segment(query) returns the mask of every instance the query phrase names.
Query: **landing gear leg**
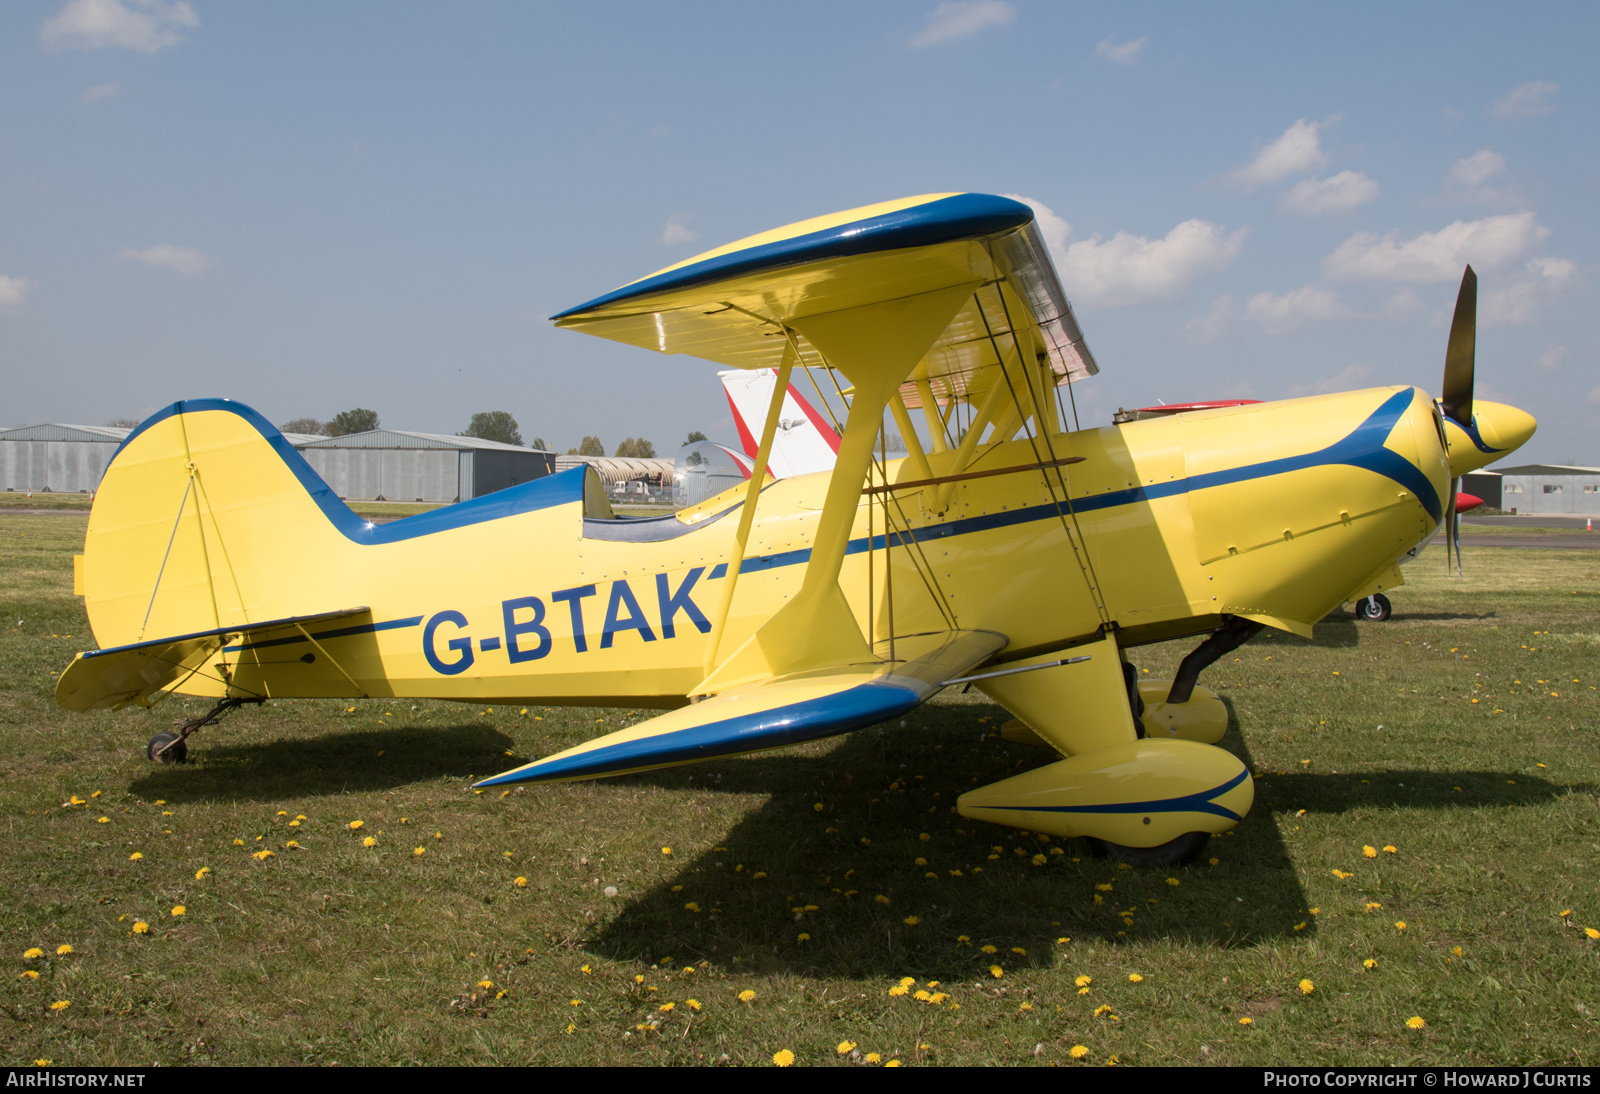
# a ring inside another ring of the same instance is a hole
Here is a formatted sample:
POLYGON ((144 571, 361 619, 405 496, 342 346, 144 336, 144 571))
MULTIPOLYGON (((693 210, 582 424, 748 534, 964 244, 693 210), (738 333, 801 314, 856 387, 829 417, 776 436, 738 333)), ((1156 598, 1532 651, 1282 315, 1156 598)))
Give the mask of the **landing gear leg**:
POLYGON ((1237 648, 1256 635, 1264 627, 1261 623, 1233 616, 1225 625, 1207 638, 1181 662, 1166 702, 1179 705, 1189 701, 1200 673, 1221 657, 1237 648))
POLYGON ((157 733, 147 745, 147 757, 158 764, 184 763, 187 753, 186 738, 202 727, 216 724, 243 705, 248 704, 261 705, 266 700, 258 697, 222 699, 206 714, 198 718, 180 719, 173 721, 178 731, 157 733))

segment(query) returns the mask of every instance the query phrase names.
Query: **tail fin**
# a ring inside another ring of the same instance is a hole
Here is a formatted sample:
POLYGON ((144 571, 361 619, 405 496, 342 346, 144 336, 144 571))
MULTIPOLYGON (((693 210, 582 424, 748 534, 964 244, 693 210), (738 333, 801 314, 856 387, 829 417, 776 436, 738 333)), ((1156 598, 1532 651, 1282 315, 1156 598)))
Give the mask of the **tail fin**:
POLYGON ((269 422, 247 406, 219 398, 176 402, 147 419, 124 440, 106 468, 91 513, 81 570, 82 590, 95 639, 103 649, 343 608, 337 581, 324 561, 336 558, 341 525, 362 524, 269 422))
MULTIPOLYGON (((840 441, 839 435, 816 411, 791 382, 786 394, 767 470, 777 479, 833 469, 840 441)), ((741 443, 752 461, 758 450, 757 438, 761 434, 776 381, 775 369, 723 371, 719 373, 734 416, 741 443)))

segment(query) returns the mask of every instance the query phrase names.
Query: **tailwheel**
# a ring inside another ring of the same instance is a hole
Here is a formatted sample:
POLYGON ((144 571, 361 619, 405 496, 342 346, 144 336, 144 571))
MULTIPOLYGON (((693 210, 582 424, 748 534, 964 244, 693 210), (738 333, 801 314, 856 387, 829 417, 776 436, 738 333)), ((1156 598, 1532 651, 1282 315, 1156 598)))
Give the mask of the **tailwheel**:
POLYGON ((1094 837, 1084 837, 1093 857, 1119 860, 1138 867, 1152 868, 1186 865, 1198 859, 1209 841, 1210 833, 1196 831, 1187 833, 1158 846, 1145 848, 1125 846, 1094 837))
POLYGON ((170 732, 161 732, 152 737, 147 746, 147 756, 152 761, 161 764, 185 763, 187 752, 186 743, 180 735, 170 732))
POLYGON ((1371 621, 1386 621, 1391 617, 1392 611, 1391 603, 1387 597, 1380 593, 1366 597, 1356 603, 1356 613, 1358 618, 1371 621))

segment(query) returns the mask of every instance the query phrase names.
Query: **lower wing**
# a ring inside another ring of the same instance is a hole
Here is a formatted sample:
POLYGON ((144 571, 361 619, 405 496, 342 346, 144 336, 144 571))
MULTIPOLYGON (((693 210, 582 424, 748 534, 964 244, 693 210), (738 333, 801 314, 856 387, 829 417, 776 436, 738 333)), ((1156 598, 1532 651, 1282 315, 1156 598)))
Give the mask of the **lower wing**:
POLYGON ((480 787, 514 783, 578 780, 642 771, 780 747, 839 734, 894 718, 918 706, 950 681, 1002 650, 1008 640, 998 633, 974 630, 896 639, 897 648, 914 655, 895 662, 834 666, 745 685, 476 783, 480 787))

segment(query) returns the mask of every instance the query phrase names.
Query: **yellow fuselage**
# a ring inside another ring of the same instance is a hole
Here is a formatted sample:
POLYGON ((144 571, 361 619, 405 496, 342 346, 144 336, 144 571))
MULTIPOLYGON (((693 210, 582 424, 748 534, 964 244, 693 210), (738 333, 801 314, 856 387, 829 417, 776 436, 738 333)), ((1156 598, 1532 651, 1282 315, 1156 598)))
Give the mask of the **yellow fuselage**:
MULTIPOLYGON (((998 631, 1010 640, 1001 660, 1032 656, 1085 640, 1109 623, 1124 646, 1211 630, 1228 613, 1303 633, 1341 601, 1399 581, 1394 562, 1436 528, 1451 474, 1434 406, 1420 390, 1396 387, 1213 410, 981 447, 964 470, 1035 469, 888 492, 891 544, 885 551, 883 493, 862 496, 840 584, 863 632, 882 655, 892 632, 906 636, 957 627, 998 631), (1081 456, 1058 473, 1035 465, 1081 456)), ((186 449, 202 467, 205 511, 192 533, 169 512, 153 512, 149 495, 104 493, 91 521, 82 574, 92 624, 102 648, 165 635, 344 607, 369 606, 372 624, 318 635, 325 657, 296 637, 233 644, 222 654, 223 672, 196 674, 180 686, 186 692, 221 696, 227 675, 241 688, 275 697, 352 695, 351 679, 370 696, 676 707, 702 680, 710 619, 733 553, 741 490, 698 523, 585 520, 581 488, 555 505, 452 526, 446 510, 386 526, 381 543, 347 535, 309 497, 280 448, 240 441, 241 418, 219 410, 184 414, 186 449), (170 538, 158 596, 146 561, 170 538)), ((799 591, 829 477, 816 474, 779 481, 763 490, 720 650, 733 651, 799 591)), ((176 416, 134 437, 118 466, 172 457, 176 416)), ((890 483, 919 479, 902 460, 886 468, 890 483)), ((927 458, 935 477, 946 471, 955 453, 933 452, 927 458)))

